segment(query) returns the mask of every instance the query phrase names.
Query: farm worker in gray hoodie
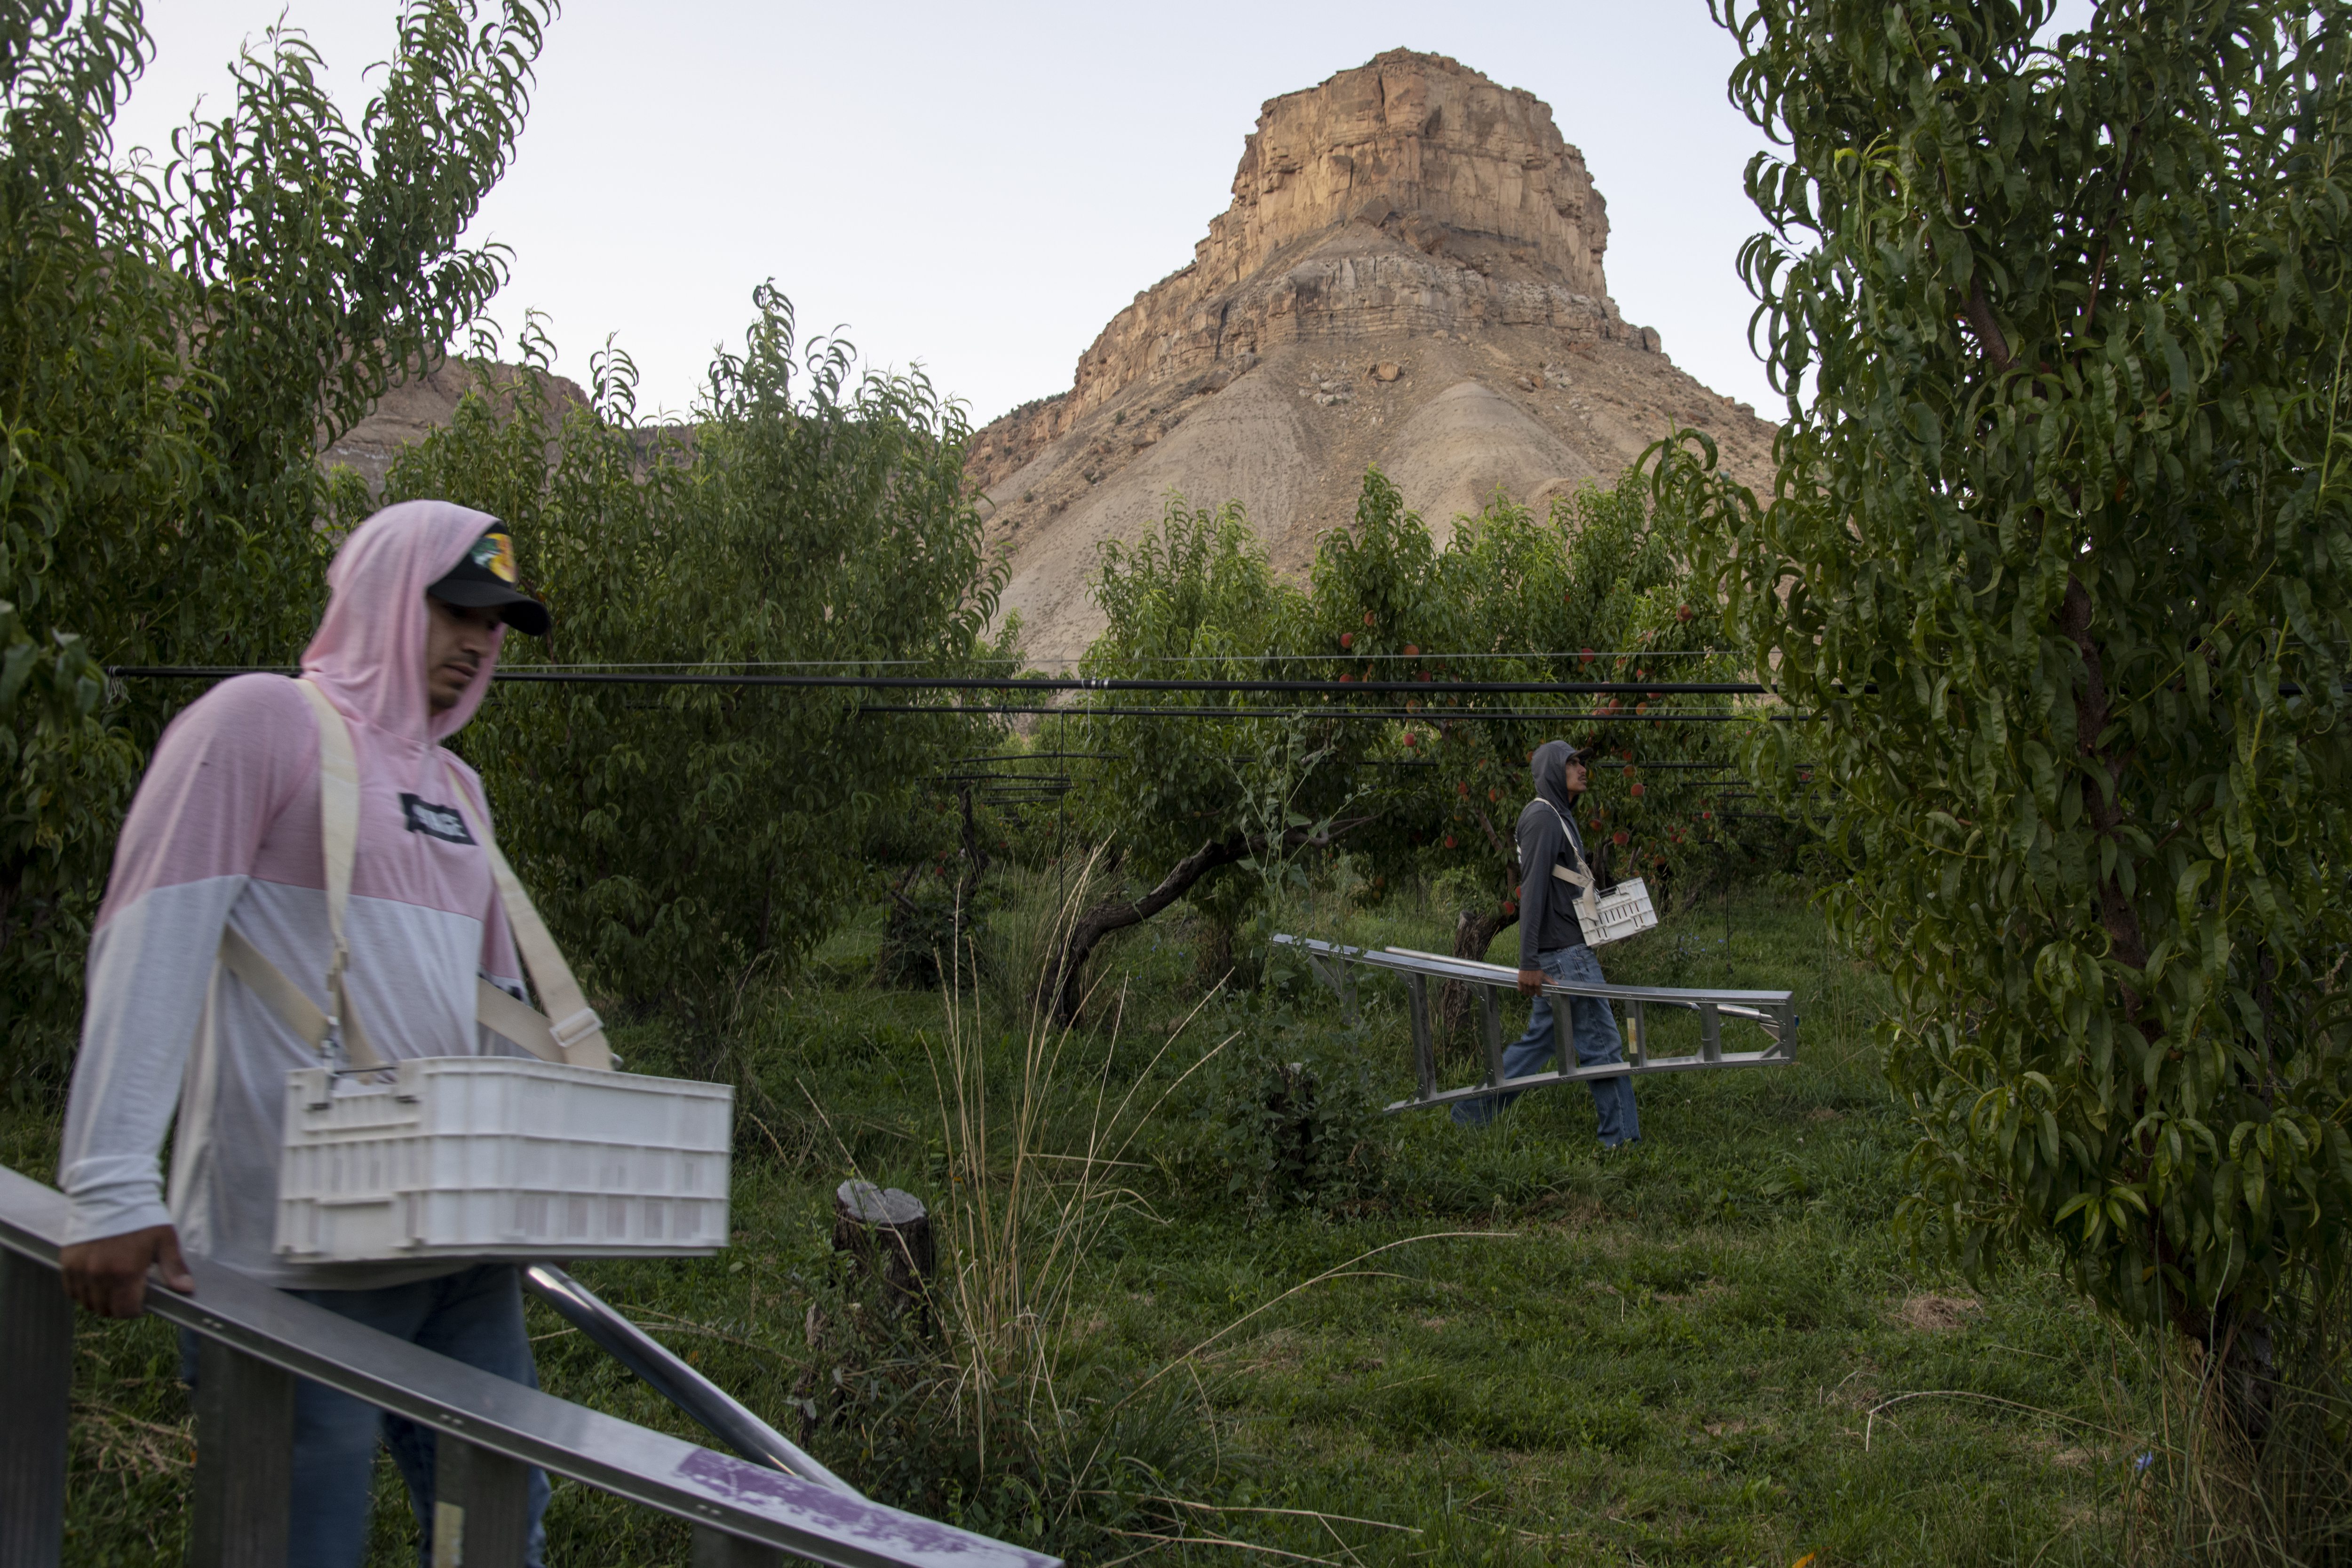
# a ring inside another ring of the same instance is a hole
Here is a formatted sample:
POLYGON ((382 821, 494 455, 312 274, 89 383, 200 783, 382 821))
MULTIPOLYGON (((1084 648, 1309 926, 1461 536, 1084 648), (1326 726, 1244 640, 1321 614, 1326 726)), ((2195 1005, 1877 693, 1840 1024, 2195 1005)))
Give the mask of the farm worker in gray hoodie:
MULTIPOLYGON (((139 1315, 151 1266, 173 1291, 194 1289, 181 1250, 230 1265, 329 1310, 506 1378, 536 1386, 515 1267, 442 1259, 400 1263, 291 1263, 273 1252, 287 1074, 319 1063, 315 1051, 216 957, 231 929, 323 1007, 330 962, 317 711, 296 680, 256 673, 223 682, 182 711, 162 736, 123 827, 88 962, 86 1017, 68 1103, 58 1180, 69 1201, 60 1272, 78 1302, 108 1316, 139 1315), (168 1195, 157 1153, 176 1121, 168 1195)), ((385 1060, 521 1051, 476 1025, 478 977, 520 995, 521 971, 479 831, 489 821, 478 776, 443 747, 484 700, 507 626, 543 635, 548 611, 518 587, 511 540, 498 519, 442 502, 413 501, 384 508, 351 533, 329 570, 329 610, 302 659, 303 677, 346 721, 356 758, 361 793, 348 908, 347 999, 385 1060)), ((428 1543, 434 1511, 434 1433, 306 1380, 297 1385, 289 1559, 299 1568, 356 1568, 367 1547, 373 1454, 381 1433, 403 1472, 428 1543)), ((529 1563, 538 1568, 546 1479, 532 1470, 529 1563)))
MULTIPOLYGON (((1537 748, 1530 764, 1537 796, 1521 813, 1515 831, 1524 882, 1519 894, 1520 956, 1517 985, 1521 994, 1533 998, 1528 1029, 1503 1055, 1506 1079, 1547 1070, 1556 1053, 1555 1001, 1540 992, 1544 983, 1598 985, 1606 983, 1576 911, 1576 889, 1551 873, 1555 864, 1592 873, 1573 813, 1589 780, 1589 769, 1575 747, 1557 738, 1537 748)), ((1577 1065, 1589 1067, 1622 1061, 1622 1043, 1612 1011, 1603 998, 1565 998, 1577 1065)), ((1601 1146, 1612 1149, 1639 1140, 1640 1131, 1630 1075, 1591 1079, 1601 1146)), ((1517 1095, 1507 1092, 1456 1103, 1452 1113, 1458 1125, 1486 1125, 1517 1095)))

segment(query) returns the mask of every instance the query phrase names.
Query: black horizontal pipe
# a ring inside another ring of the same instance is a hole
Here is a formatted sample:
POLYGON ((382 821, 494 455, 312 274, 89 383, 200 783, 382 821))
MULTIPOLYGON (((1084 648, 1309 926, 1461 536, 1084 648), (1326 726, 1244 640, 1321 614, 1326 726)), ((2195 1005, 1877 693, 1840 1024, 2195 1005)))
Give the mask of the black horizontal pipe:
MULTIPOLYGON (((1641 683, 1232 682, 893 676, 735 675, 513 670, 495 672, 493 681, 556 684, 1076 691, 1196 691, 1227 693, 1381 694, 1750 695, 1768 693, 1765 686, 1744 683, 1641 683)), ((1735 711, 1643 714, 1553 710, 1304 708, 1256 710, 1219 707, 1057 708, 1034 706, 861 705, 859 714, 954 714, 1077 717, 1282 718, 1314 717, 1440 722, 1507 719, 1537 722, 1733 722, 1757 715, 1735 711)), ((109 675, 127 679, 224 679, 249 673, 298 674, 285 666, 106 666, 109 675)), ((1770 715, 1772 723, 1811 719, 1811 715, 1770 715)))
MULTIPOLYGON (((1508 720, 1594 723, 1697 722, 1736 722, 1759 716, 1735 712, 1630 714, 1603 715, 1588 710, 1549 710, 1468 709, 1438 711, 1394 709, 1196 707, 1097 707, 1066 709, 1024 705, 862 705, 856 711, 862 714, 1005 715, 1035 716, 1265 719, 1295 718, 1408 720, 1428 723, 1508 720)), ((1775 723, 1811 718, 1809 715, 1764 716, 1775 723)))
POLYGON ((1126 760, 1124 754, 1117 754, 1060 750, 1041 750, 1037 751, 976 755, 952 759, 956 765, 999 761, 1026 761, 1043 758, 1071 758, 1117 760, 1126 760))
MULTIPOLYGON (((524 668, 494 671, 494 682, 635 686, 694 686, 1067 692, 1141 691, 1335 695, 1377 694, 1538 695, 1769 695, 1769 688, 1754 683, 1628 682, 1539 682, 1135 679, 1124 678, 796 674, 687 673, 624 673, 524 668)), ((108 674, 127 679, 220 679, 252 673, 297 674, 288 667, 169 666, 107 666, 108 674)))
MULTIPOLYGON (((1639 771, 1643 770, 1672 770, 1728 773, 1734 771, 1733 765, 1705 762, 1593 759, 1588 765, 1595 770, 1639 771)), ((1393 768, 1435 768, 1443 765, 1436 760, 1426 758, 1363 758, 1358 765, 1393 768)), ((1068 775, 1007 774, 992 776, 1000 779, 1017 779, 1024 783, 1048 779, 1068 782, 1068 775)), ((1030 753, 1039 757, 1076 755, 1118 760, 1128 759, 1117 754, 1030 753)), ((947 780, 979 779, 982 776, 946 774, 937 776, 947 780)), ((1009 761, 1021 754, 990 759, 1009 761)))
MULTIPOLYGON (((720 674, 665 672, 628 673, 526 668, 494 671, 493 682, 637 686, 687 686, 1067 692, 1149 691, 1347 695, 1370 694, 1673 695, 1770 695, 1777 689, 1760 684, 1651 681, 1381 681, 1153 679, 1135 678, 720 674)), ((221 679, 255 673, 298 674, 297 668, 283 666, 104 666, 109 676, 126 679, 221 679)), ((2282 695, 2303 695, 2301 685, 2287 682, 2277 688, 2282 695)), ((1862 695, 1876 695, 1875 684, 1862 687, 1862 695)))
POLYGON ((1495 695, 1525 694, 1622 695, 1769 695, 1769 688, 1754 683, 1495 681, 1221 680, 1181 678, 673 674, 647 675, 522 669, 499 672, 493 679, 573 684, 740 685, 822 688, 1068 692, 1099 691, 1351 695, 1358 693, 1495 695))
POLYGON ((1037 785, 1068 781, 1070 775, 1060 772, 1034 772, 1016 770, 970 770, 951 768, 938 774, 939 778, 967 782, 1003 782, 1020 785, 1037 785))

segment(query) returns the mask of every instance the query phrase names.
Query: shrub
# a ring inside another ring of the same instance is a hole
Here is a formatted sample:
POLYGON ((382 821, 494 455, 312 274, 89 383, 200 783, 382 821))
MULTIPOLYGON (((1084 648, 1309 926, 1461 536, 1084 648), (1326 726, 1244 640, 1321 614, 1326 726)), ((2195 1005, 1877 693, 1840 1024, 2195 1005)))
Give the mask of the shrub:
POLYGON ((1381 1186, 1390 1134, 1364 1060, 1365 1051, 1356 1026, 1342 1029, 1337 1043, 1309 1037, 1280 988, 1271 988, 1259 997, 1228 1006, 1223 1031, 1236 1036, 1217 1064, 1209 1111, 1218 1120, 1217 1154, 1225 1171, 1227 1192, 1258 1212, 1297 1205, 1328 1209, 1375 1193, 1381 1186))

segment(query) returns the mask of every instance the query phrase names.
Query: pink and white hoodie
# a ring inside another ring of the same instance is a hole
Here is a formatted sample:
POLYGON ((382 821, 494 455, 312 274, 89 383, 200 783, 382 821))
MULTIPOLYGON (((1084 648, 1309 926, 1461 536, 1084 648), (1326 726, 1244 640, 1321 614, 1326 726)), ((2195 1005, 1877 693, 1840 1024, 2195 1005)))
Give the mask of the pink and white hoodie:
MULTIPOLYGON (((215 963, 226 922, 323 1008, 331 946, 326 920, 317 722, 307 697, 286 677, 252 674, 224 682, 189 706, 164 731, 125 822, 88 962, 86 1017, 66 1121, 59 1182, 70 1200, 68 1241, 85 1241, 171 1221, 184 1247, 278 1284, 334 1289, 384 1286, 450 1271, 462 1263, 289 1265, 272 1254, 286 1075, 319 1058, 244 984, 215 963), (158 1151, 178 1111, 167 1210, 158 1151)), ((347 923, 349 994, 374 1047, 389 1060, 510 1049, 475 1023, 478 973, 520 994, 520 971, 485 851, 464 823, 488 821, 478 775, 439 746, 478 709, 496 663, 495 649, 451 710, 431 714, 423 668, 430 614, 424 594, 496 520, 442 502, 405 502, 377 512, 347 538, 328 571, 331 602, 301 664, 350 722, 361 780, 360 817, 347 923), (452 801, 451 762, 469 799, 452 801)))

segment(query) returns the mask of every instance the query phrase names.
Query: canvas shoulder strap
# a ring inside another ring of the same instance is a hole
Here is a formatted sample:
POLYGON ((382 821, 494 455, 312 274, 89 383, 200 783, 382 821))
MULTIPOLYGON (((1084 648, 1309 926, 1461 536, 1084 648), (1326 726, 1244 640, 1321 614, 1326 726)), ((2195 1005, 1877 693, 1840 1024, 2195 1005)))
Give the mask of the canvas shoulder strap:
POLYGON ((324 988, 329 1005, 322 1010, 239 932, 225 926, 217 955, 219 962, 246 985, 310 1048, 339 1051, 345 1065, 364 1070, 387 1065, 372 1045, 350 1001, 347 986, 348 950, 345 924, 355 846, 359 793, 355 758, 348 727, 322 692, 306 680, 296 682, 317 714, 320 742, 322 848, 331 956, 324 988))
MULTIPOLYGON (((326 986, 329 1008, 321 1009, 241 933, 225 928, 217 957, 293 1032, 313 1050, 339 1046, 346 1065, 365 1071, 389 1065, 369 1040, 348 998, 345 919, 355 855, 360 792, 355 756, 348 724, 321 690, 306 680, 297 682, 313 706, 320 733, 322 843, 331 955, 326 986)), ((533 980, 564 1021, 552 1024, 541 1014, 485 980, 478 978, 477 1014, 478 1022, 550 1061, 609 1070, 612 1060, 598 1019, 586 1003, 552 939, 488 832, 487 821, 476 824, 517 942, 533 980)), ((450 778, 461 801, 467 795, 454 768, 450 778)))
POLYGON ((241 934, 231 927, 225 928, 218 956, 221 963, 259 998, 313 1051, 320 1048, 329 1034, 329 1017, 241 934))
MULTIPOLYGON (((558 946, 494 839, 486 814, 469 813, 480 818, 472 823, 487 853, 518 952, 548 1011, 543 1016, 483 980, 478 983, 480 1022, 541 1055, 584 1068, 609 1069, 613 1059, 598 1016, 588 1004, 558 946)), ((461 802, 470 799, 454 766, 447 771, 453 789, 461 802)))
MULTIPOLYGON (((352 1008, 346 980, 351 970, 351 948, 342 922, 351 910, 351 865, 360 845, 360 761, 351 747, 351 726, 319 687, 300 678, 296 684, 318 716, 318 830, 327 858, 327 1011, 314 1044, 341 1047, 342 1061, 352 1067, 383 1067, 386 1064, 367 1038, 367 1030, 352 1008)), ((224 933, 223 956, 237 977, 269 962, 241 936, 232 948, 224 933)), ((264 1002, 278 987, 300 998, 302 994, 279 972, 277 988, 264 988, 264 1002)), ((277 1006, 278 1016, 287 1017, 286 1006, 277 1006)), ((303 1026, 311 1019, 303 1012, 303 1026)))
MULTIPOLYGON (((1583 856, 1578 852, 1576 864, 1571 866, 1556 861, 1550 868, 1550 875, 1578 890, 1575 903, 1580 915, 1591 922, 1593 928, 1599 928, 1598 896, 1594 878, 1582 863, 1583 856)), ((1551 802, 1538 796, 1536 802, 1543 805, 1560 821, 1565 842, 1573 850, 1578 841, 1565 818, 1551 802)))

